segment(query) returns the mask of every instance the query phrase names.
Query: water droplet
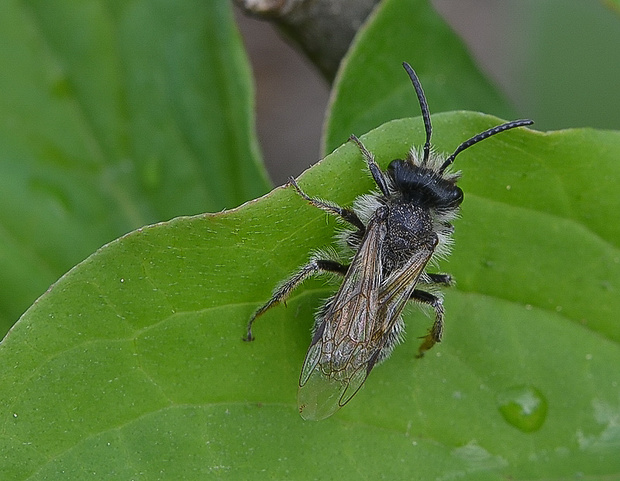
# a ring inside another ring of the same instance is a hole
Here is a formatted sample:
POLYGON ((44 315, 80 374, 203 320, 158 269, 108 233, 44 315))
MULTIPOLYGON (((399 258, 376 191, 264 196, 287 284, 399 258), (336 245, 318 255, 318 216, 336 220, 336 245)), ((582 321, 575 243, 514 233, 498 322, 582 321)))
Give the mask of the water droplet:
POLYGON ((547 401, 539 390, 531 386, 517 386, 508 389, 498 394, 497 399, 499 410, 505 420, 512 425, 524 432, 533 432, 539 429, 543 424, 546 418, 547 410, 547 401))

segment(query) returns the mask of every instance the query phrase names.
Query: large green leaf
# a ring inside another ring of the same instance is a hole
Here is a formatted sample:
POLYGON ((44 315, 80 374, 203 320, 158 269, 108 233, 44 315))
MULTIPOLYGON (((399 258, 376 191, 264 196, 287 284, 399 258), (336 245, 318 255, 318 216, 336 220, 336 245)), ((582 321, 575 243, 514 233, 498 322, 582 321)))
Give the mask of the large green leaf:
POLYGON ((332 100, 323 138, 324 152, 328 153, 341 144, 353 133, 358 135, 394 118, 409 117, 420 114, 409 79, 400 66, 404 60, 411 64, 420 78, 433 113, 461 109, 476 110, 510 118, 514 116, 511 109, 493 85, 480 72, 462 42, 433 8, 428 0, 386 0, 381 2, 373 14, 359 31, 341 67, 332 92, 332 100))
MULTIPOLYGON (((444 341, 420 360, 414 359, 419 341, 432 321, 414 309, 406 316, 409 337, 386 363, 376 368, 359 394, 336 415, 322 422, 304 422, 296 413, 297 378, 310 338, 309 330, 318 301, 334 288, 315 279, 296 291, 288 303, 269 312, 255 325, 256 342, 242 342, 248 316, 269 297, 272 287, 307 259, 308 251, 331 243, 335 223, 297 196, 291 188, 280 188, 233 211, 179 219, 138 230, 107 245, 67 274, 26 313, 1 344, 0 470, 7 479, 205 479, 208 475, 225 479, 567 479, 610 479, 620 474, 620 391, 618 373, 620 362, 620 265, 617 185, 620 178, 620 133, 589 130, 564 131, 545 134, 519 129, 482 142, 458 156, 465 198, 461 220, 457 220, 454 255, 440 267, 456 276, 457 285, 446 293, 447 322, 444 341)), ((345 204, 372 187, 359 151, 348 144, 302 175, 300 185, 309 193, 345 204)), ((362 138, 384 166, 423 139, 421 119, 392 121, 362 138)), ((474 112, 433 116, 437 148, 450 152, 464 139, 500 121, 474 112)))
POLYGON ((0 207, 0 331, 1 335, 53 281, 106 242, 140 226, 180 215, 230 208, 267 191, 267 181, 259 160, 253 129, 253 106, 251 80, 242 44, 235 27, 229 2, 205 2, 194 0, 138 2, 118 2, 102 0, 17 1, 9 0, 0 3, 0 207))

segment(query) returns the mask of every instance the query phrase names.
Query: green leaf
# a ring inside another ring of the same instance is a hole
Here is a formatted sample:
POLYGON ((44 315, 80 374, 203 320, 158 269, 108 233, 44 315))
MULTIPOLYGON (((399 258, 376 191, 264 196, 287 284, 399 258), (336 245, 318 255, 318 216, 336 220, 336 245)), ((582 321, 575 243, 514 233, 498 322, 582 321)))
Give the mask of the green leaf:
POLYGON ((0 16, 0 175, 0 336, 53 281, 104 243, 142 225, 178 216, 232 207, 269 190, 259 156, 253 128, 253 93, 249 69, 229 3, 182 0, 174 2, 40 1, 17 2, 12 0, 1 2, 0 16))
MULTIPOLYGON (((619 442, 620 394, 617 371, 620 360, 620 265, 618 212, 620 201, 615 189, 620 179, 620 133, 586 130, 539 133, 520 128, 485 141, 458 155, 465 197, 453 255, 440 268, 456 276, 457 285, 445 292, 446 323, 445 340, 420 360, 414 359, 419 341, 432 321, 414 308, 406 316, 408 337, 391 358, 372 372, 365 386, 346 407, 324 422, 304 422, 296 412, 297 379, 310 338, 311 319, 321 299, 335 288, 319 280, 309 281, 292 296, 287 307, 276 307, 256 322, 254 343, 241 341, 249 315, 269 298, 271 289, 306 260, 311 250, 331 243, 335 223, 295 194, 292 188, 282 188, 229 212, 178 219, 141 229, 107 245, 63 277, 21 319, 0 346, 0 363, 6 368, 0 382, 0 470, 7 479, 204 479, 209 476, 225 479, 550 479, 609 479, 620 474, 619 442)), ((346 205, 373 186, 356 146, 347 144, 305 173, 298 183, 309 193, 346 205)), ((424 140, 420 118, 390 122, 362 138, 382 166, 424 140)), ((462 140, 501 122, 494 117, 462 112, 433 116, 438 150, 451 152, 462 140)))
POLYGON ((419 108, 409 79, 400 66, 405 61, 411 64, 420 78, 432 113, 462 109, 486 112, 507 118, 515 117, 512 109, 493 85, 481 74, 461 40, 437 13, 427 0, 384 0, 377 8, 365 25, 359 30, 354 42, 342 64, 332 92, 332 102, 327 120, 323 142, 323 152, 328 153, 341 144, 353 133, 358 135, 392 119, 419 115, 419 108))

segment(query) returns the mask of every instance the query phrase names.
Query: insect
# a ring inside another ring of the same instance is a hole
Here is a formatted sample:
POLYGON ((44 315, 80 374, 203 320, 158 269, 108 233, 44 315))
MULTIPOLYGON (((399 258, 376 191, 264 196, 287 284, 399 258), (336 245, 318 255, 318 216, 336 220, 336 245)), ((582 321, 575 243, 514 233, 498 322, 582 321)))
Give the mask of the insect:
POLYGON ((448 255, 453 229, 451 221, 457 216, 464 192, 456 185, 461 173, 451 171, 450 167, 460 152, 485 139, 510 129, 533 124, 532 120, 519 120, 505 123, 485 131, 460 144, 451 156, 445 157, 434 152, 430 145, 432 131, 429 109, 419 79, 409 64, 403 63, 418 97, 427 138, 422 149, 412 148, 406 158, 393 160, 385 171, 381 170, 373 156, 354 134, 349 139, 358 146, 377 187, 376 191, 359 197, 347 208, 307 195, 291 177, 289 182, 301 197, 314 206, 340 218, 347 226, 341 236, 344 245, 351 253, 346 263, 336 256, 319 252, 273 292, 271 299, 254 313, 247 326, 246 340, 253 340, 252 327, 257 318, 287 298, 291 292, 309 277, 326 273, 338 274, 344 278, 337 292, 326 300, 316 316, 311 343, 304 361, 299 381, 298 404, 302 418, 317 420, 326 418, 343 406, 357 393, 374 367, 387 358, 403 337, 404 325, 401 314, 406 304, 411 301, 431 306, 435 314, 434 322, 420 345, 418 357, 442 339, 444 323, 444 309, 438 288, 452 284, 451 275, 427 272, 427 267, 434 258, 448 255))

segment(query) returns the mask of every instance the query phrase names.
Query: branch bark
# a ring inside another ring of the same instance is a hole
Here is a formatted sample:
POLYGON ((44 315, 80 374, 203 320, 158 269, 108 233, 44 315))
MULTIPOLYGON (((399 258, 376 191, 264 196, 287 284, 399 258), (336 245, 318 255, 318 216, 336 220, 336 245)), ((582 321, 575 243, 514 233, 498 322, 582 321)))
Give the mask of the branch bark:
POLYGON ((351 43, 356 32, 375 6, 381 0, 235 0, 236 4, 246 13, 259 18, 272 21, 283 34, 299 47, 330 83, 333 81, 340 63, 351 43))

